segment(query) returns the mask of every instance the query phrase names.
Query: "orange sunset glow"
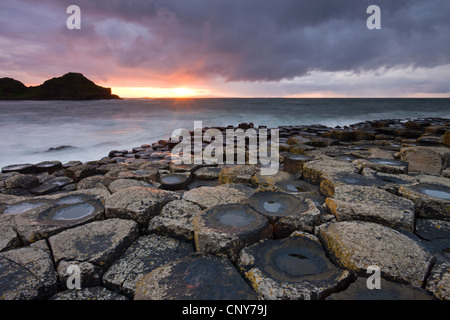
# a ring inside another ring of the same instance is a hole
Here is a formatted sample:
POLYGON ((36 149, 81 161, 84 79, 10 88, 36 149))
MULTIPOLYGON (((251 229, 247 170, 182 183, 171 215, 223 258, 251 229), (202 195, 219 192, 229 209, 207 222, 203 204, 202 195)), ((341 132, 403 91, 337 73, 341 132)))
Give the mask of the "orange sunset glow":
POLYGON ((112 87, 112 92, 118 95, 123 98, 181 98, 200 97, 209 95, 210 91, 206 89, 197 89, 182 87, 169 88, 147 87, 112 87))

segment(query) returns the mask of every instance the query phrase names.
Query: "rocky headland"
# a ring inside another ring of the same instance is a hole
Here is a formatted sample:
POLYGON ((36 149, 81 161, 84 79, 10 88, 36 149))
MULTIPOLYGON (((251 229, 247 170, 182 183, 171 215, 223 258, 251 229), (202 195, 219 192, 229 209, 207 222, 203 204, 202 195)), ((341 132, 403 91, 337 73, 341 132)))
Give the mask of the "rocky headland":
MULTIPOLYGON (((260 165, 199 165, 173 164, 171 150, 177 141, 163 140, 125 150, 113 150, 102 159, 83 163, 75 160, 64 164, 58 161, 13 165, 2 168, 0 179, 0 299, 114 299, 218 299, 242 300, 247 299, 389 299, 448 300, 450 296, 450 119, 417 119, 368 121, 341 128, 331 128, 319 125, 280 127, 280 171, 272 176, 261 175, 260 165), (81 269, 81 290, 68 290, 66 283, 71 264, 81 269), (381 272, 381 289, 369 290, 366 284, 369 266, 377 266, 381 272)), ((252 128, 252 123, 238 125, 242 128, 252 128)))
POLYGON ((0 100, 103 100, 120 99, 117 95, 111 94, 111 89, 99 86, 79 73, 68 73, 63 76, 51 79, 38 86, 33 86, 27 87, 20 81, 10 78, 0 78, 0 100))

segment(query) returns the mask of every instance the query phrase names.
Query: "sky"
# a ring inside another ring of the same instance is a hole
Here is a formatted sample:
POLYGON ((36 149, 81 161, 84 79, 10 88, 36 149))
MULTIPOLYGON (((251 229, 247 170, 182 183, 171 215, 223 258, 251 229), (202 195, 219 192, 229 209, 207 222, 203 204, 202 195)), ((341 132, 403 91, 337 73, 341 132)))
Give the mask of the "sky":
POLYGON ((450 0, 202 0, 95 0, 0 0, 0 77, 11 77, 28 85, 38 85, 49 79, 70 72, 80 72, 99 85, 112 88, 113 93, 125 98, 154 97, 444 97, 450 97, 450 0), (68 30, 66 23, 70 15, 65 12, 70 4, 81 8, 81 30, 68 30), (368 29, 366 23, 371 14, 366 12, 369 5, 377 5, 381 10, 381 29, 368 29))

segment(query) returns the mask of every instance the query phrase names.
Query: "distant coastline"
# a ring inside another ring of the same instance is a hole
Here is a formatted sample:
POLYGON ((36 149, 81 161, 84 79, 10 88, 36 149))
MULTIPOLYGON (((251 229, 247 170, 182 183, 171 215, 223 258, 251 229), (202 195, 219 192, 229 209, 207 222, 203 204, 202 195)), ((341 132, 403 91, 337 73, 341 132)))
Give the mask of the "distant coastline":
POLYGON ((11 78, 0 78, 0 100, 104 100, 121 99, 120 97, 111 93, 111 89, 102 87, 97 85, 80 73, 68 73, 63 76, 45 81, 42 85, 26 87, 22 82, 11 78))

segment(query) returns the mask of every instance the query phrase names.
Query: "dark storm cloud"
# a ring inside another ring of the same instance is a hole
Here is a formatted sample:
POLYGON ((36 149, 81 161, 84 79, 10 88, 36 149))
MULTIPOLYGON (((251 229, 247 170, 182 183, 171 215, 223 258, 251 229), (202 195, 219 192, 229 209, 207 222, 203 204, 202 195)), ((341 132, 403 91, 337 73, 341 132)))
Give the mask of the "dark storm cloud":
MULTIPOLYGON (((82 8, 82 33, 74 40, 72 34, 63 28, 46 29, 40 36, 50 49, 59 47, 57 41, 76 41, 89 48, 82 52, 94 56, 100 55, 107 61, 112 61, 119 67, 147 70, 153 74, 176 75, 187 75, 198 78, 219 77, 227 81, 276 81, 303 76, 313 71, 350 71, 355 72, 411 66, 430 68, 450 63, 450 20, 448 16, 450 5, 448 0, 284 0, 172 0, 138 1, 122 0, 75 1, 48 0, 36 2, 30 0, 25 2, 17 1, 12 6, 29 5, 31 10, 44 6, 64 12, 67 6, 75 3, 82 8), (382 12, 382 30, 368 30, 366 26, 366 8, 372 4, 380 5, 382 12)), ((3 35, 13 32, 6 22, 2 21, 3 35)))

